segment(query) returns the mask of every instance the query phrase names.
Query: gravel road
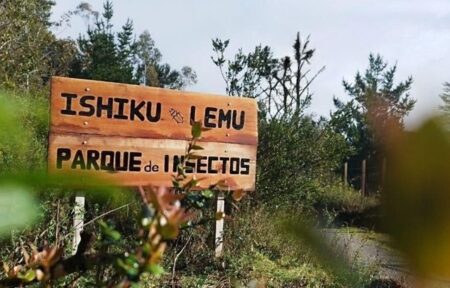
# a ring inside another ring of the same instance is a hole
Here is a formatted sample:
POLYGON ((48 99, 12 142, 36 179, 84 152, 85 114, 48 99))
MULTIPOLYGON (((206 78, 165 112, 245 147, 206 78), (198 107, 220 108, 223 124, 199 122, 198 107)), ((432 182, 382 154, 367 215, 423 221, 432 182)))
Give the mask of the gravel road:
MULTIPOLYGON (((383 280, 391 280, 402 286, 379 286, 382 287, 412 287, 419 286, 413 284, 418 282, 413 276, 408 268, 407 264, 398 253, 387 245, 389 239, 385 235, 354 229, 324 229, 322 232, 326 241, 336 252, 342 254, 346 260, 355 263, 376 271, 376 278, 383 280)), ((426 286, 422 279, 420 287, 429 287, 433 288, 450 287, 450 282, 435 280, 426 279, 426 286)))

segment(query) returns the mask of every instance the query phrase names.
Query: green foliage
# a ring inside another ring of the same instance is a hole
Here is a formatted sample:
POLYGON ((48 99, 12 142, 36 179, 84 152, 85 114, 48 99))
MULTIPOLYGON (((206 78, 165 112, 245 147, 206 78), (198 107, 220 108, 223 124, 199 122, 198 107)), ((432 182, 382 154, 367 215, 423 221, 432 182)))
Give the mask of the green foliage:
POLYGON ((112 23, 113 11, 112 1, 105 1, 104 6, 104 11, 101 15, 92 9, 88 3, 79 4, 77 11, 72 14, 94 17, 93 28, 89 27, 85 36, 80 36, 77 42, 79 51, 71 65, 70 77, 136 84, 141 84, 158 87, 176 89, 180 89, 196 83, 197 79, 196 73, 192 68, 185 66, 180 71, 172 69, 168 63, 161 63, 162 53, 155 47, 155 43, 148 31, 145 31, 134 41, 134 30, 132 21, 128 19, 119 33, 114 32, 112 23))
POLYGON ((274 119, 270 122, 260 121, 259 130, 260 144, 258 148, 258 170, 257 193, 259 199, 266 203, 296 203, 307 206, 313 204, 321 185, 335 181, 334 172, 339 166, 346 153, 345 144, 343 137, 335 133, 323 122, 317 122, 308 117, 294 117, 290 119, 274 119))
POLYGON ((227 260, 231 263, 228 271, 237 282, 237 287, 252 283, 264 283, 270 287, 344 287, 348 286, 361 287, 368 283, 369 277, 354 267, 348 267, 341 261, 331 263, 333 253, 329 253, 327 259, 320 258, 330 250, 311 237, 311 230, 307 225, 296 224, 307 215, 323 225, 323 220, 328 224, 333 222, 336 216, 345 212, 359 212, 374 204, 353 190, 344 188, 335 174, 350 151, 344 136, 339 133, 324 119, 315 120, 304 112, 311 102, 312 96, 310 85, 323 69, 310 76, 307 68, 316 50, 309 48, 309 37, 304 42, 298 34, 293 46, 294 54, 292 58, 288 56, 277 59, 273 56, 270 47, 257 46, 253 52, 245 54, 241 50, 230 60, 226 60, 225 53, 230 41, 213 40, 214 63, 219 69, 227 85, 227 94, 234 96, 245 96, 255 98, 259 101, 260 110, 257 187, 253 201, 255 202, 246 214, 233 215, 233 221, 240 224, 233 227, 229 250, 233 252, 227 260), (283 232, 278 234, 274 233, 281 224, 276 219, 291 220, 287 229, 291 231, 294 237, 288 240, 283 232), (320 256, 311 262, 311 254, 320 256), (298 249, 306 244, 308 249, 298 249))
POLYGON ((352 99, 347 104, 334 97, 334 103, 337 109, 331 116, 331 123, 336 131, 344 136, 350 149, 352 150, 356 158, 360 160, 366 157, 375 157, 379 152, 376 147, 383 143, 384 139, 381 133, 376 136, 374 125, 380 126, 382 132, 388 123, 394 122, 402 127, 404 118, 413 108, 416 101, 411 98, 409 93, 412 83, 412 76, 394 86, 394 80, 397 66, 388 67, 388 65, 380 55, 369 54, 369 66, 365 71, 363 75, 358 71, 352 84, 344 80, 343 85, 346 92, 352 99))
POLYGON ((161 63, 162 55, 159 50, 155 47, 155 43, 150 34, 146 29, 142 34, 140 34, 135 44, 136 46, 136 54, 138 61, 136 71, 136 77, 145 85, 156 87, 175 89, 181 89, 194 84, 197 82, 197 76, 195 72, 191 67, 187 66, 182 67, 181 71, 172 69, 168 63, 161 63))
POLYGON ((0 188, 0 237, 1 237, 10 233, 12 228, 19 229, 24 227, 33 223, 37 215, 36 203, 30 192, 15 186, 8 186, 2 185, 0 188))
POLYGON ((264 205, 259 207, 252 204, 253 199, 245 199, 239 210, 234 210, 228 227, 230 240, 225 243, 227 253, 226 258, 229 262, 226 273, 229 277, 244 286, 249 283, 256 280, 260 283, 265 283, 265 287, 363 287, 370 279, 370 275, 357 266, 349 268, 346 263, 333 267, 342 271, 330 271, 329 260, 335 260, 336 254, 326 246, 322 247, 321 255, 328 253, 327 261, 317 257, 315 249, 319 243, 302 238, 307 226, 303 226, 302 234, 297 229, 305 220, 313 216, 293 207, 264 205), (287 222, 289 224, 287 230, 283 230, 287 222), (353 286, 349 285, 351 279, 353 286))
POLYGON ((315 120, 311 116, 305 115, 304 110, 310 105, 312 94, 309 86, 323 69, 319 70, 316 74, 309 75, 308 66, 316 50, 309 48, 309 37, 303 40, 298 33, 293 46, 293 57, 286 56, 279 58, 274 57, 270 47, 256 46, 253 52, 246 54, 240 49, 231 60, 226 60, 225 53, 230 40, 223 41, 219 39, 212 40, 213 50, 216 56, 211 59, 219 69, 227 86, 227 94, 234 96, 243 96, 255 98, 259 101, 260 107, 257 192, 258 199, 264 203, 301 203, 305 206, 311 206, 315 201, 320 185, 335 181, 335 172, 348 152, 343 137, 333 131, 323 119, 315 120))
POLYGON ((49 77, 56 74, 61 75, 67 75, 68 64, 71 60, 74 52, 74 47, 72 42, 67 40, 57 40, 50 30, 51 23, 49 21, 50 14, 54 1, 44 0, 20 0, 18 1, 6 0, 0 2, 0 64, 0 84, 10 88, 39 89, 48 81, 49 77))
POLYGON ((80 36, 78 43, 79 51, 72 65, 70 75, 71 77, 92 79, 134 84, 138 83, 133 74, 133 68, 134 44, 132 39, 133 33, 133 23, 128 19, 122 28, 122 31, 116 34, 112 30, 113 26, 111 22, 113 14, 112 2, 107 0, 104 4, 104 11, 101 18, 97 13, 93 28, 88 28, 87 36, 80 36))
POLYGON ((0 132, 0 174, 6 173, 35 170, 43 170, 45 166, 46 155, 47 151, 48 121, 48 104, 46 100, 38 94, 26 94, 10 92, 0 90, 0 121, 2 125, 0 132))

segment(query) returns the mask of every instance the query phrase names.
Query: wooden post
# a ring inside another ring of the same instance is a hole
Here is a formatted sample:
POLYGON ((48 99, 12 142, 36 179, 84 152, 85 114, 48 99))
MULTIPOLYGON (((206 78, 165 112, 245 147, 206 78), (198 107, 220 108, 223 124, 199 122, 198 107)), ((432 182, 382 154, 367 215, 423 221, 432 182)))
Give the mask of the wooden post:
POLYGON ((361 191, 362 195, 366 195, 366 160, 365 158, 362 162, 362 167, 361 184, 361 191))
POLYGON ((216 220, 215 231, 215 256, 216 258, 220 258, 223 254, 223 237, 225 209, 225 200, 224 193, 220 192, 217 197, 217 200, 216 215, 223 214, 221 218, 216 220))
POLYGON ((76 196, 75 201, 74 214, 73 223, 74 231, 73 240, 72 253, 75 254, 77 250, 79 242, 81 241, 81 233, 83 229, 84 222, 85 206, 85 197, 81 196, 76 196))
POLYGON ((380 184, 381 191, 383 191, 385 186, 386 167, 386 159, 387 158, 383 157, 381 171, 381 186, 380 184))
POLYGON ((343 177, 344 187, 347 187, 348 177, 348 162, 345 162, 344 165, 344 175, 343 177))

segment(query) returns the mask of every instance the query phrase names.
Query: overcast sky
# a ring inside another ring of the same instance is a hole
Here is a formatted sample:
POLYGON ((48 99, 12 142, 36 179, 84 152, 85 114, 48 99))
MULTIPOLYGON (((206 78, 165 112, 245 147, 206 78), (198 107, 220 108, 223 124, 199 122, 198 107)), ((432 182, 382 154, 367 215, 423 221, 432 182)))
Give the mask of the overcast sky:
MULTIPOLYGON (((407 120, 408 126, 414 126, 437 109, 443 82, 450 81, 450 0, 264 0, 113 0, 114 12, 113 23, 118 30, 128 17, 133 20, 136 34, 148 29, 163 55, 163 60, 176 69, 188 64, 198 73, 199 82, 187 90, 224 94, 225 86, 219 72, 210 59, 212 53, 211 38, 230 39, 229 56, 241 47, 248 53, 256 44, 271 45, 277 57, 290 54, 297 30, 304 36, 311 34, 311 45, 317 50, 312 62, 312 69, 318 70, 325 65, 327 69, 315 80, 312 90, 315 94, 309 111, 314 114, 328 116, 333 107, 332 96, 347 99, 342 87, 342 79, 352 80, 356 72, 367 68, 369 52, 379 53, 391 64, 398 63, 397 80, 403 80, 410 75, 415 79, 411 95, 418 100, 416 107, 407 120)), ((73 17, 71 26, 56 31, 58 36, 75 38, 86 30, 87 25, 81 18, 73 17)), ((57 0, 53 17, 57 20, 63 13, 75 8, 80 1, 72 0, 57 0)), ((94 9, 101 11, 103 0, 88 0, 94 9)))

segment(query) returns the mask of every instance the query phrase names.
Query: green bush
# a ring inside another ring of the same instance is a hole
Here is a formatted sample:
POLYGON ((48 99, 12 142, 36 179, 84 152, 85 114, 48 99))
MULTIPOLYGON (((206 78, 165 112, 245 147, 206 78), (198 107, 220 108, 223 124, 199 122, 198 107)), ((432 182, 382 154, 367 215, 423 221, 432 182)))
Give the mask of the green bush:
POLYGON ((39 93, 33 94, 10 91, 0 90, 0 120, 2 127, 0 130, 0 173, 24 172, 32 170, 45 170, 47 153, 49 108, 48 98, 39 93))
POLYGON ((322 121, 315 121, 308 116, 295 116, 268 121, 260 120, 259 131, 260 141, 258 151, 258 160, 257 199, 263 203, 282 204, 292 204, 306 206, 310 206, 316 201, 316 197, 321 186, 336 182, 336 172, 346 154, 346 147, 343 137, 335 133, 322 121))

